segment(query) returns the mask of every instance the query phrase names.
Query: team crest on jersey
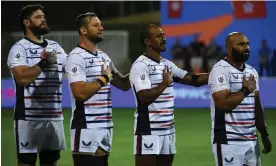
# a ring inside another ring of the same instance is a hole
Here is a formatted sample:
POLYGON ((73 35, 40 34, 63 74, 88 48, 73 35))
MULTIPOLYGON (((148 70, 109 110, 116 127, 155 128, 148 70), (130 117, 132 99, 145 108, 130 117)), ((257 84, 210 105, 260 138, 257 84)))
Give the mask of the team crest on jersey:
POLYGON ((145 79, 145 74, 144 74, 140 76, 140 78, 143 82, 145 79))
POLYGON ((156 69, 157 68, 153 65, 151 65, 152 70, 155 71, 156 69))
POLYGON ((218 81, 221 83, 225 82, 224 81, 224 77, 222 76, 218 78, 218 81))
POLYGON ((223 75, 221 75, 217 77, 217 84, 222 85, 226 84, 225 83, 225 76, 223 75))
POLYGON ((78 73, 80 73, 79 68, 80 67, 77 66, 73 67, 71 71, 73 71, 68 73, 72 76, 77 76, 78 73))
POLYGON ((72 70, 73 73, 76 73, 78 70, 77 66, 76 68, 75 66, 72 70))

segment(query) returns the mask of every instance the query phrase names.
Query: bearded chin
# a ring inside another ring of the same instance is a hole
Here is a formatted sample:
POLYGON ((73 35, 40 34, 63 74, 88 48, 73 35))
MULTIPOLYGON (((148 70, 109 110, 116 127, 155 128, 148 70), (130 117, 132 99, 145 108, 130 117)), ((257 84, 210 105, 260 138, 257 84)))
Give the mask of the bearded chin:
POLYGON ((93 36, 87 36, 88 40, 93 43, 96 44, 104 40, 102 39, 104 38, 102 38, 95 36, 91 37, 93 36))
POLYGON ((249 56, 250 55, 245 55, 241 53, 240 53, 237 51, 233 50, 232 55, 234 61, 239 62, 244 62, 248 60, 249 56))
POLYGON ((30 28, 34 35, 37 36, 41 36, 49 33, 50 31, 48 27, 43 28, 37 27, 32 27, 30 28))

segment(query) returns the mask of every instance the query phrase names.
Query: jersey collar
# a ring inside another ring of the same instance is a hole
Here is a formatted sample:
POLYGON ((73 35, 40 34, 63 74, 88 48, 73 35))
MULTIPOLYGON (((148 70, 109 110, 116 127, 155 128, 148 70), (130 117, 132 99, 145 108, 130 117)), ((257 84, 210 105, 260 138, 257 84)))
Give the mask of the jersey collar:
POLYGON ((225 58, 223 60, 225 61, 232 66, 238 70, 242 72, 245 70, 245 63, 243 63, 243 67, 240 69, 235 66, 225 58))
POLYGON ((97 53, 94 53, 86 49, 78 44, 77 47, 81 48, 82 49, 95 56, 99 55, 98 54, 98 51, 95 52, 97 53))
POLYGON ((43 43, 38 43, 25 36, 24 39, 25 39, 32 43, 40 46, 44 48, 47 47, 48 43, 45 39, 43 39, 43 43))

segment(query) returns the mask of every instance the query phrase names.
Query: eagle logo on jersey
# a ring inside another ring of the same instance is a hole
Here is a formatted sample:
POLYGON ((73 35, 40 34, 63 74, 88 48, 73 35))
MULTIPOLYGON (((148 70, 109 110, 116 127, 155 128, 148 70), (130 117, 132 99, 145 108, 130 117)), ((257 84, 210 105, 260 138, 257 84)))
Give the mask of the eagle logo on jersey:
POLYGON ((34 51, 30 50, 29 50, 31 54, 37 54, 37 50, 34 51))
POLYGON ((140 76, 140 79, 144 81, 145 79, 145 74, 144 74, 140 76))
POLYGON ((236 79, 238 79, 238 75, 236 75, 232 74, 232 76, 236 79))
POLYGON ((94 63, 93 57, 89 62, 90 64, 94 63))

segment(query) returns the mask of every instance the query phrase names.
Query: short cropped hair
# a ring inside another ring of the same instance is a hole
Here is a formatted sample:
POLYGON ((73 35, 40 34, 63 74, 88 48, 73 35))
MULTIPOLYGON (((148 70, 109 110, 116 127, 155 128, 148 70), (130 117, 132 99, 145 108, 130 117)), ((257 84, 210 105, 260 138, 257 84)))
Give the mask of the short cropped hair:
POLYGON ((88 13, 80 14, 81 15, 77 16, 76 21, 77 30, 80 35, 80 28, 84 26, 88 26, 87 25, 93 17, 98 17, 95 13, 87 12, 88 13))
POLYGON ((39 4, 34 4, 36 5, 29 5, 22 7, 20 11, 18 16, 19 18, 19 22, 21 27, 25 34, 26 31, 26 28, 23 22, 25 19, 29 19, 35 11, 40 10, 44 11, 44 7, 43 6, 39 4))
POLYGON ((140 33, 140 43, 144 46, 146 46, 144 40, 148 38, 149 38, 149 29, 150 25, 148 25, 144 27, 140 33))

